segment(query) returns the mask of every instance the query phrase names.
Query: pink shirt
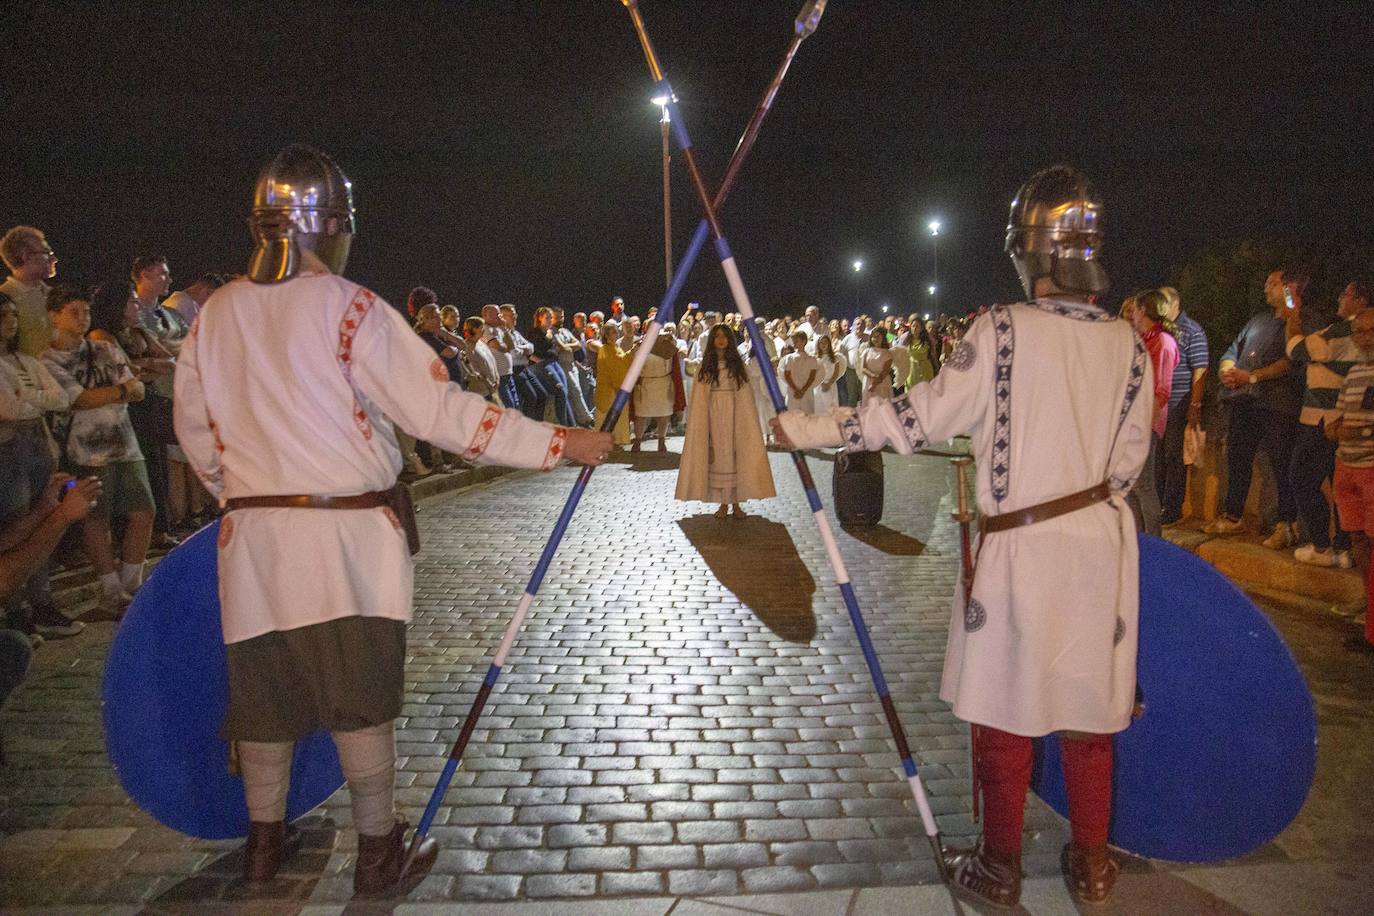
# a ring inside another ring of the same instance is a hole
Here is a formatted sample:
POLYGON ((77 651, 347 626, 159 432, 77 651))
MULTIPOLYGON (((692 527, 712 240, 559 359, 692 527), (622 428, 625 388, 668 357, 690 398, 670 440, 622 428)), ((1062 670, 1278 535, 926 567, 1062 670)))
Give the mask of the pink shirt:
POLYGON ((1154 374, 1154 398, 1156 413, 1152 426, 1153 432, 1159 436, 1163 437, 1166 424, 1173 372, 1179 361, 1179 353, 1176 339, 1164 330, 1162 325, 1156 325, 1141 337, 1150 357, 1154 374))

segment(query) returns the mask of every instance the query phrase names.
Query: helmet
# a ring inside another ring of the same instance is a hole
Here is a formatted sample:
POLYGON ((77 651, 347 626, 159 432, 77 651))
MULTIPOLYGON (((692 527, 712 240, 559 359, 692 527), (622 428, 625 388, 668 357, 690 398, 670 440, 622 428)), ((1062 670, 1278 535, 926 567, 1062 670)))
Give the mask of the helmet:
POLYGON ((1039 171, 1024 184, 1011 204, 1005 250, 1012 258, 1028 297, 1033 297, 1034 280, 1049 277, 1061 290, 1088 295, 1104 292, 1109 286, 1108 276, 1097 258, 1101 235, 1099 224, 1101 204, 1087 177, 1069 165, 1056 165, 1039 171))
POLYGON ((334 160, 324 152, 301 144, 293 144, 280 152, 258 175, 250 224, 256 246, 246 275, 254 282, 271 284, 287 281, 298 273, 301 247, 310 250, 335 273, 341 272, 345 266, 356 225, 350 182, 334 160))

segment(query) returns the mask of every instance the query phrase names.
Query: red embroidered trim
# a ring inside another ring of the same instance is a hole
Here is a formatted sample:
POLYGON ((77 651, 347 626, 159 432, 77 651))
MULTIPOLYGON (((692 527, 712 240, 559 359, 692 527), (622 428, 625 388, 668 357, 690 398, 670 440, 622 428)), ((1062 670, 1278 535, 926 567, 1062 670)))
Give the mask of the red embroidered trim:
MULTIPOLYGON (((364 288, 360 288, 344 314, 340 324, 338 348, 336 355, 340 370, 352 388, 351 365, 353 342, 361 322, 376 300, 375 294, 364 288)), ((372 430, 369 418, 354 394, 353 415, 355 423, 365 440, 371 440, 372 430)))
POLYGON ((233 535, 234 527, 234 522, 232 516, 227 515, 221 520, 217 544, 219 549, 225 549, 228 545, 233 535))
POLYGON ((554 431, 541 469, 545 471, 553 469, 562 457, 565 450, 567 429, 562 427, 557 427, 554 431))
POLYGON ((208 425, 213 437, 214 447, 218 453, 223 454, 225 448, 221 440, 216 422, 212 419, 207 418, 208 425))
POLYGON ((430 365, 430 375, 436 382, 445 383, 450 382, 450 376, 446 367, 440 359, 435 358, 430 365))
POLYGON ((484 453, 494 435, 503 410, 493 405, 488 405, 479 424, 473 439, 468 448, 460 457, 470 461, 475 459, 484 453))

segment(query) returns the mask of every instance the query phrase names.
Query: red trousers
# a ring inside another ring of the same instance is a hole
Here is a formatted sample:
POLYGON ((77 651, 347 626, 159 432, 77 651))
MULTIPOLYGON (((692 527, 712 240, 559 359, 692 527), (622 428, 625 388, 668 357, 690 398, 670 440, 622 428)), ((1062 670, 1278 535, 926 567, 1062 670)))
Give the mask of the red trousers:
MULTIPOLYGON (((1025 799, 1032 771, 1032 739, 984 726, 973 725, 974 762, 983 800, 984 841, 986 848, 1002 856, 1017 857, 1021 854, 1025 799)), ((1100 846, 1107 842, 1110 810, 1113 751, 1112 736, 1075 734, 1061 740, 1063 766, 1069 802, 1073 843, 1080 847, 1100 846)))

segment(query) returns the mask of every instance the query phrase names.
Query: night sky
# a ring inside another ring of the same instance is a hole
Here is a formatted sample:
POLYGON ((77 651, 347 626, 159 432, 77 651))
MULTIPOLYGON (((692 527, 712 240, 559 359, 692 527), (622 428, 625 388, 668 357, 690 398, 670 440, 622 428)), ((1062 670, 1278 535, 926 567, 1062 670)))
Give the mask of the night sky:
MULTIPOLYGON (((628 16, 618 0, 443 3, 10 4, 6 11, 2 222, 41 226, 60 256, 59 279, 87 283, 123 276, 134 252, 167 253, 177 280, 205 270, 242 271, 250 248, 245 224, 255 172, 284 144, 301 140, 331 151, 354 182, 360 224, 347 274, 397 302, 413 284, 430 285, 467 315, 489 300, 590 310, 621 293, 640 314, 663 295, 660 137, 649 77, 628 16)), ((1173 267, 1206 243, 1240 236, 1368 233, 1374 208, 1374 23, 1363 4, 1291 4, 1292 12, 1257 12, 1251 4, 1201 11, 1189 5, 931 3, 831 0, 818 30, 802 47, 722 218, 757 310, 777 312, 790 297, 806 294, 834 316, 863 306, 926 311, 932 272, 928 219, 944 221, 939 262, 945 309, 1017 298, 1015 272, 1001 252, 1007 205, 1031 171, 1062 159, 1088 171, 1106 202, 1104 257, 1118 293, 1165 281, 1173 267), (850 262, 864 259, 858 285, 850 262)), ((715 183, 790 38, 801 0, 641 0, 643 16, 678 95, 708 181, 715 183)), ((687 285, 688 298, 728 308, 728 293, 708 247, 687 285)), ((684 248, 699 216, 680 159, 673 160, 676 250, 684 248)))

